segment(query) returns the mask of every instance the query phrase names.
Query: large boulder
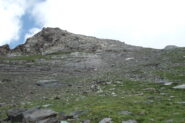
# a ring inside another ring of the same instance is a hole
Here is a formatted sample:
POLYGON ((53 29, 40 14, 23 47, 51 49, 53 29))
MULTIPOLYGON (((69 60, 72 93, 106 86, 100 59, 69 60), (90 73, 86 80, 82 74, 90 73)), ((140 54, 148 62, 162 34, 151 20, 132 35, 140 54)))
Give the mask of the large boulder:
POLYGON ((55 123, 58 121, 53 119, 57 118, 56 117, 57 115, 57 113, 49 109, 44 109, 36 108, 32 108, 34 109, 30 109, 24 112, 23 115, 23 123, 49 123, 50 120, 50 123, 55 123))
POLYGON ((29 109, 19 108, 21 109, 12 109, 7 111, 7 116, 9 117, 6 119, 12 123, 18 123, 16 122, 23 123, 59 123, 59 120, 57 118, 57 113, 52 110, 48 109, 35 108, 29 109))
POLYGON ((23 118, 23 111, 24 113, 27 109, 22 108, 24 109, 21 108, 19 109, 11 109, 7 111, 7 115, 8 119, 9 120, 14 123, 15 122, 22 122, 23 118))

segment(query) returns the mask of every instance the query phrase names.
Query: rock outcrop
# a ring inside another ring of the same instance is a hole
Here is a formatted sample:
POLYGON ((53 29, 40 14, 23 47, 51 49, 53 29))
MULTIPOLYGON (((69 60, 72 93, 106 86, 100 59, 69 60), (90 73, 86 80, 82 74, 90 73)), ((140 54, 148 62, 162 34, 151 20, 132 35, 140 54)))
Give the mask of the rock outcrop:
POLYGON ((11 50, 9 49, 8 45, 3 45, 5 46, 0 47, 0 50, 1 54, 0 55, 11 54, 11 56, 17 55, 42 54, 42 55, 54 53, 59 52, 67 52, 78 51, 93 52, 114 50, 118 51, 123 50, 131 50, 140 48, 141 47, 136 47, 128 45, 127 45, 123 42, 107 39, 100 39, 93 37, 80 35, 71 33, 64 30, 62 30, 58 28, 43 28, 42 31, 41 31, 32 37, 27 39, 26 43, 18 46, 15 49, 11 50))

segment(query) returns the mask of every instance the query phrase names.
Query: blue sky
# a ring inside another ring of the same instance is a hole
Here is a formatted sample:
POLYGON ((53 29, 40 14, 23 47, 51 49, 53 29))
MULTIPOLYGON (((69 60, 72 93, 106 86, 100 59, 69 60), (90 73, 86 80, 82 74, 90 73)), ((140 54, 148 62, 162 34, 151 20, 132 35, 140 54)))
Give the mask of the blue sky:
POLYGON ((26 38, 30 37, 40 31, 44 27, 58 27, 62 29, 70 31, 70 32, 80 34, 98 37, 101 38, 106 38, 119 40, 129 44, 146 47, 159 48, 159 49, 163 48, 167 45, 185 46, 185 18, 184 14, 185 10, 185 0, 116 0, 28 0, 0 0, 0 19, 1 17, 0 26, 0 45, 9 44, 12 49, 16 46, 25 42, 26 38))
POLYGON ((21 17, 22 24, 22 28, 20 32, 20 36, 19 40, 17 40, 10 42, 10 47, 13 48, 17 46, 19 44, 25 43, 25 36, 28 32, 28 31, 34 27, 40 28, 35 22, 33 17, 29 15, 31 14, 27 13, 25 14, 21 17))

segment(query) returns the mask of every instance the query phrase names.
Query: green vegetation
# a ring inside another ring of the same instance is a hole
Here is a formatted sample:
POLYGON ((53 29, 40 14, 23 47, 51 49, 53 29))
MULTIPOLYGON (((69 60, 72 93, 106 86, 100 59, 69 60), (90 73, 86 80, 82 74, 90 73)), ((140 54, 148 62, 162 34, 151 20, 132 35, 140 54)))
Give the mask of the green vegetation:
POLYGON ((30 56, 21 56, 7 57, 0 57, 0 60, 8 60, 12 61, 16 60, 20 60, 33 61, 36 59, 46 58, 44 57, 46 56, 40 55, 32 55, 30 56))
POLYGON ((43 55, 39 54, 27 56, 21 56, 7 57, 0 57, 0 60, 5 60, 14 61, 19 60, 32 61, 33 62, 38 59, 49 59, 47 60, 51 59, 51 56, 64 55, 71 53, 72 52, 54 52, 56 53, 52 53, 47 55, 43 55))
POLYGON ((26 107, 42 106, 46 104, 50 104, 50 108, 58 112, 64 112, 68 114, 75 111, 87 110, 88 112, 80 116, 80 120, 89 119, 93 122, 91 123, 96 123, 102 119, 106 117, 111 117, 115 123, 119 123, 124 120, 133 119, 137 120, 140 123, 161 123, 166 122, 169 120, 173 120, 173 123, 185 123, 185 116, 184 118, 185 113, 184 108, 185 108, 183 104, 179 104, 178 102, 185 102, 185 95, 184 97, 185 91, 183 90, 178 90, 172 89, 173 85, 167 86, 160 84, 153 83, 149 82, 145 82, 133 81, 123 79, 118 81, 112 80, 112 84, 108 85, 100 85, 103 91, 99 93, 90 93, 83 95, 72 93, 66 93, 65 98, 54 100, 56 99, 38 100, 34 101, 30 104, 25 106, 26 107), (127 115, 119 113, 122 111, 128 111, 132 113, 127 115))
MULTIPOLYGON (((99 74, 92 76, 88 75, 84 75, 83 78, 80 76, 75 77, 71 75, 72 77, 64 79, 65 77, 62 76, 63 81, 71 83, 72 82, 79 82, 83 80, 84 84, 87 80, 87 85, 83 84, 86 86, 90 86, 89 82, 97 82, 96 84, 99 88, 94 91, 92 90, 88 92, 84 93, 69 92, 63 93, 62 98, 55 99, 53 98, 49 98, 41 100, 33 100, 25 105, 16 106, 19 107, 29 108, 37 106, 43 106, 49 104, 49 108, 50 108, 58 112, 64 112, 67 114, 77 111, 89 111, 79 116, 80 120, 90 119, 92 123, 96 123, 102 119, 106 117, 111 117, 114 123, 121 123, 121 121, 131 119, 136 120, 140 123, 165 123, 169 122, 178 123, 185 123, 185 91, 181 90, 173 89, 174 85, 185 83, 185 66, 182 65, 185 63, 185 49, 165 51, 162 53, 160 61, 155 61, 149 64, 147 64, 141 69, 137 66, 133 66, 138 68, 133 69, 132 74, 142 74, 146 71, 144 67, 159 65, 161 68, 152 69, 154 70, 151 73, 157 76, 162 80, 176 82, 171 85, 165 85, 153 82, 134 81, 124 78, 121 73, 116 73, 115 71, 99 74), (101 83, 97 84, 99 81, 110 82, 110 84, 101 83), (131 114, 124 114, 120 112, 125 111, 131 112, 131 114), (89 79, 85 77, 90 76, 89 79), (165 61, 163 65, 163 61, 165 61)), ((71 52, 58 52, 43 56, 41 55, 23 56, 8 58, 0 58, 2 60, 22 60, 33 61, 37 59, 49 59, 54 56, 65 55, 71 52)), ((0 107, 0 119, 6 118, 5 111, 10 108, 14 108, 12 106, 8 107, 0 107)))

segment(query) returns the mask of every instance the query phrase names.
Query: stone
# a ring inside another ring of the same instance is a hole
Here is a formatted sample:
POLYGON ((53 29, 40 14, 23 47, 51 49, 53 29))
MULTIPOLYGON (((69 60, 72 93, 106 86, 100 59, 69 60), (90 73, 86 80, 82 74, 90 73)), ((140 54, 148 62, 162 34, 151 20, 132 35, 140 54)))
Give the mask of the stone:
POLYGON ((145 104, 153 104, 155 102, 152 100, 148 100, 143 103, 145 104))
POLYGON ((127 115, 131 115, 133 113, 125 110, 123 112, 122 110, 119 114, 127 115))
POLYGON ((11 109, 7 111, 7 116, 8 118, 6 119, 12 122, 22 122, 23 118, 23 113, 28 109, 21 108, 19 109, 11 109))
POLYGON ((178 48, 178 46, 172 45, 167 45, 164 49, 166 50, 170 50, 178 48))
POLYGON ((163 80, 159 81, 156 83, 160 83, 164 85, 171 85, 175 83, 169 81, 163 80))
POLYGON ((179 85, 172 88, 176 89, 185 89, 185 84, 181 84, 183 85, 179 85))
POLYGON ((83 121, 81 122, 83 123, 90 123, 90 120, 85 120, 83 121))
POLYGON ((56 80, 40 80, 35 84, 42 87, 47 87, 48 88, 52 87, 56 87, 62 84, 58 81, 56 80))
POLYGON ((99 123, 112 123, 112 119, 110 118, 106 118, 102 119, 99 123))
POLYGON ((172 82, 168 82, 164 83, 164 85, 172 85, 174 83, 172 82))
POLYGON ((135 120, 128 120, 126 121, 122 121, 122 123, 137 123, 137 121, 135 120))
POLYGON ((172 119, 170 119, 165 122, 167 123, 173 123, 175 121, 172 119))
POLYGON ((0 103, 0 107, 4 106, 6 104, 4 103, 0 103))
POLYGON ((47 108, 51 106, 51 104, 46 104, 41 106, 44 108, 47 108))
POLYGON ((61 120, 65 120, 74 119, 74 116, 72 115, 66 115, 65 113, 61 112, 58 114, 58 119, 61 120))
POLYGON ((135 59, 132 57, 124 59, 127 61, 135 59))
POLYGON ((66 121, 60 121, 60 123, 69 123, 66 121))
POLYGON ((75 118, 79 117, 79 116, 84 114, 88 112, 89 111, 86 110, 82 111, 77 111, 70 114, 75 118))
POLYGON ((176 102, 177 104, 181 104, 185 105, 185 102, 176 102))
POLYGON ((23 120, 24 122, 22 123, 30 123, 30 122, 36 123, 40 122, 38 123, 47 123, 48 121, 49 120, 55 118, 56 118, 57 114, 57 113, 49 109, 44 109, 36 108, 32 108, 34 109, 30 109, 24 112, 23 115, 23 120))
POLYGON ((60 123, 60 121, 58 119, 54 118, 50 118, 42 120, 35 122, 38 123, 60 123))

